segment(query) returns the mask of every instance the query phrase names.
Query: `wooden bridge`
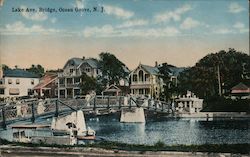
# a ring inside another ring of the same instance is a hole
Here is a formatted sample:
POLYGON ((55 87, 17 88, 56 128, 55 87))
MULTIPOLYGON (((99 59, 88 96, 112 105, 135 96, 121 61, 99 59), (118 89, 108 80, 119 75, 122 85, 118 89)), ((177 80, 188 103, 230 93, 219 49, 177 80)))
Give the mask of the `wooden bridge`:
POLYGON ((91 97, 81 97, 81 99, 53 99, 39 100, 35 99, 31 100, 23 100, 15 102, 10 103, 0 104, 0 127, 5 128, 7 124, 19 121, 31 119, 34 124, 36 118, 43 116, 53 116, 57 117, 61 114, 63 114, 74 111, 81 110, 86 113, 94 113, 96 114, 101 112, 99 111, 105 110, 109 112, 115 112, 125 108, 132 109, 132 108, 141 107, 145 110, 149 110, 158 113, 168 114, 173 112, 171 109, 171 105, 165 102, 161 101, 156 101, 152 99, 142 99, 130 97, 118 96, 95 96, 91 97))

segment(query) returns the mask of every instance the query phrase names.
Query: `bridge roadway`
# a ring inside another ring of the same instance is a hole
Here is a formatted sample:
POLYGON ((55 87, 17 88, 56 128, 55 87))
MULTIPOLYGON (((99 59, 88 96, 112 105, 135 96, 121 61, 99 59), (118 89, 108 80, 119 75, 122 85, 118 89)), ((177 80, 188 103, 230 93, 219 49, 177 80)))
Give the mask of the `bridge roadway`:
POLYGON ((142 99, 130 97, 118 96, 96 96, 92 97, 83 97, 80 99, 54 99, 36 100, 38 99, 18 101, 6 104, 2 104, 0 108, 0 127, 6 127, 6 125, 14 122, 31 119, 34 123, 36 118, 44 116, 57 116, 81 109, 86 113, 102 113, 102 111, 115 112, 125 108, 129 109, 137 107, 142 107, 146 110, 153 111, 157 113, 168 114, 172 112, 170 104, 160 101, 156 101, 152 99, 142 99))

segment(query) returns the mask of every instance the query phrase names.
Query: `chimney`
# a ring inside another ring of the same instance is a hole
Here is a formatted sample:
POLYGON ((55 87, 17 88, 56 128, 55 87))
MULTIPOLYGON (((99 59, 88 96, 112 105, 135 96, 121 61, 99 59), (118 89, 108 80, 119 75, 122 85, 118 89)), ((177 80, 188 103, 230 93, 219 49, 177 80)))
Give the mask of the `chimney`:
POLYGON ((3 68, 1 63, 0 66, 0 78, 3 78, 3 68))
POLYGON ((85 56, 84 57, 83 55, 82 60, 85 60, 85 56))
POLYGON ((155 61, 155 67, 158 67, 158 63, 159 62, 155 61))

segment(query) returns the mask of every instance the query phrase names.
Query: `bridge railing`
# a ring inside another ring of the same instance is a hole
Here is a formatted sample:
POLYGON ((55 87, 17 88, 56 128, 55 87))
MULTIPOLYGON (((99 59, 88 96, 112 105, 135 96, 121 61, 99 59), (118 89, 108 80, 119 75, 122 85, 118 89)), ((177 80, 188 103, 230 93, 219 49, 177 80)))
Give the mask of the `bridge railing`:
POLYGON ((36 117, 48 114, 53 114, 58 117, 60 113, 70 111, 75 111, 81 109, 88 111, 92 110, 93 112, 97 109, 115 109, 113 110, 124 108, 138 107, 142 107, 145 109, 152 110, 158 112, 162 111, 163 112, 170 112, 170 106, 168 103, 151 99, 144 98, 144 99, 131 96, 126 97, 124 96, 94 96, 90 97, 83 97, 80 99, 50 99, 40 100, 26 101, 18 102, 15 104, 7 105, 3 105, 0 109, 0 122, 4 126, 6 125, 6 121, 17 120, 21 120, 29 118, 34 122, 36 117))

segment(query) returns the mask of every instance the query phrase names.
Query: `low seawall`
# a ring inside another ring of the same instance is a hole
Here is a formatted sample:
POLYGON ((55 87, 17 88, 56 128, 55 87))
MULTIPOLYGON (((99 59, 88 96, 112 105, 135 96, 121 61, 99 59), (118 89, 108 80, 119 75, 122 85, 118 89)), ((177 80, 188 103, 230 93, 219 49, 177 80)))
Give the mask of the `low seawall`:
POLYGON ((250 114, 248 114, 245 112, 199 112, 201 113, 187 114, 189 113, 183 114, 177 114, 176 117, 185 118, 224 118, 235 119, 250 118, 250 114))

